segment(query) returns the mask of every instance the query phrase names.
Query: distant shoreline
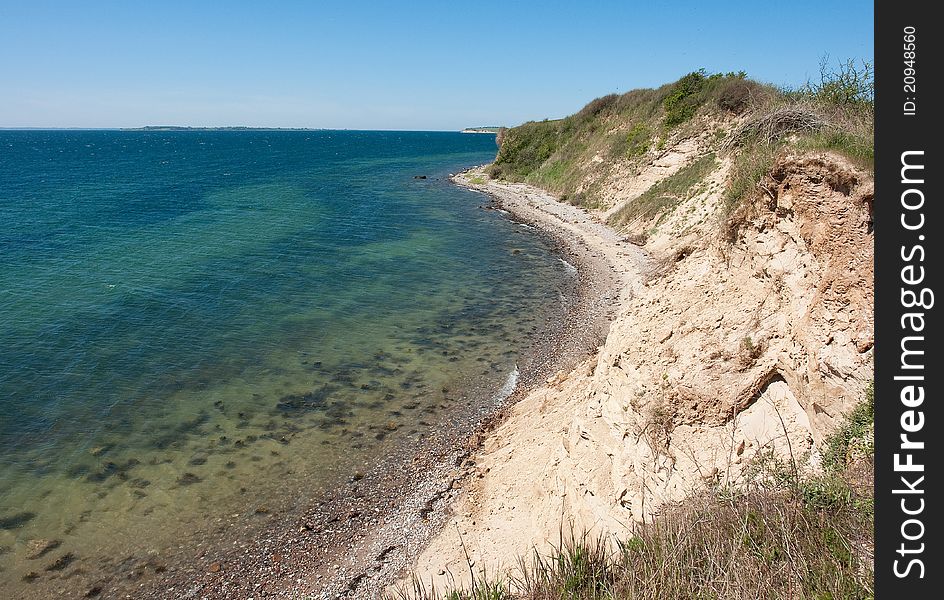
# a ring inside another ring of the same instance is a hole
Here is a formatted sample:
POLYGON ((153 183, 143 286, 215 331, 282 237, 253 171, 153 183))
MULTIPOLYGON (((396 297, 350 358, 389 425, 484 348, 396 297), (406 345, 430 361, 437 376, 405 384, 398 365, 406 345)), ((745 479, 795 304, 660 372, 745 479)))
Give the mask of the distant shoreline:
POLYGON ((499 127, 478 127, 466 128, 460 131, 465 134, 496 134, 503 128, 499 127))

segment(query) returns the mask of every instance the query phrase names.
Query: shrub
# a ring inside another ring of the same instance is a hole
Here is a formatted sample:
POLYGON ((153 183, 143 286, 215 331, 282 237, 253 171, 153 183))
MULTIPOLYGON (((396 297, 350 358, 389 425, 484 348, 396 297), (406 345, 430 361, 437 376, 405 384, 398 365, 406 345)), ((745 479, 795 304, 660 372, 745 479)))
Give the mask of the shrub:
POLYGON ((702 69, 684 76, 674 84, 669 94, 663 99, 663 106, 665 113, 663 120, 664 125, 669 128, 681 124, 692 117, 701 103, 699 91, 703 88, 706 78, 706 71, 702 69))
POLYGON ((874 451, 873 443, 870 439, 874 425, 874 390, 871 383, 866 390, 866 400, 857 406, 845 419, 842 425, 828 440, 823 455, 823 465, 827 472, 837 472, 846 466, 847 458, 851 444, 857 440, 865 440, 865 454, 874 451))
POLYGON ((641 123, 637 123, 628 133, 625 138, 626 142, 626 148, 624 153, 627 158, 633 158, 645 154, 648 150, 651 144, 651 133, 649 129, 641 123))
POLYGON ((820 64, 820 81, 815 83, 809 82, 800 91, 801 95, 811 97, 820 102, 833 107, 870 106, 874 103, 874 69, 872 63, 865 61, 858 63, 851 59, 838 63, 836 70, 828 67, 828 57, 824 57, 820 64))
POLYGON ((620 132, 615 135, 610 146, 610 155, 617 159, 633 159, 643 155, 648 151, 652 144, 652 138, 651 131, 645 123, 638 122, 627 132, 620 132))
POLYGON ((495 161, 487 170, 492 177, 500 178, 521 179, 539 168, 559 148, 560 126, 559 121, 544 121, 542 122, 530 122, 505 132, 495 161))
POLYGON ((759 83, 736 77, 727 79, 719 85, 716 95, 716 104, 723 110, 736 114, 741 114, 755 104, 762 102, 770 96, 769 92, 759 83))

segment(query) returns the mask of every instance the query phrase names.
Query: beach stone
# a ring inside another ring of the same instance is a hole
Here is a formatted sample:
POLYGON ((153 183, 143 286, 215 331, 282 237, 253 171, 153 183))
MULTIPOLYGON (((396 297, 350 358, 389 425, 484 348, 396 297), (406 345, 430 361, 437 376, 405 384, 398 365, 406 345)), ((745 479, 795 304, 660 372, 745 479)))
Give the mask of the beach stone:
POLYGON ((277 410, 284 414, 297 414, 317 410, 324 410, 327 406, 327 402, 332 392, 336 391, 336 387, 323 386, 322 388, 303 394, 292 394, 283 396, 276 405, 277 410))
POLYGON ((26 558, 29 560, 35 560, 40 558, 49 552, 55 549, 61 545, 61 540, 49 539, 33 539, 28 542, 26 546, 26 558))
POLYGON ((200 477, 190 472, 186 472, 177 479, 177 483, 182 486, 191 485, 203 481, 200 477))
POLYGON ((46 571, 60 571, 64 569, 77 559, 76 555, 70 552, 68 552, 57 559, 45 568, 46 571))
POLYGON ((213 573, 217 573, 221 571, 221 565, 219 562, 215 562, 210 564, 208 568, 208 572, 213 573))

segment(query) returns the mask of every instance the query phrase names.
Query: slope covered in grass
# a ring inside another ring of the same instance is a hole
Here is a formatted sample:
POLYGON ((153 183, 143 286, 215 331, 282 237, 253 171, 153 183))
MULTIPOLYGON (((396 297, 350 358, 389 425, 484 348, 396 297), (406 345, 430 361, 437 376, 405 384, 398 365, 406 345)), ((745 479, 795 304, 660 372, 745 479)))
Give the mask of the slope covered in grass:
MULTIPOLYGON (((660 88, 636 90, 621 95, 613 94, 594 99, 576 114, 561 119, 527 123, 499 133, 499 153, 487 172, 494 178, 533 184, 558 195, 562 200, 594 209, 609 209, 621 199, 612 195, 615 180, 630 178, 666 156, 683 139, 698 138, 698 148, 682 160, 689 163, 711 154, 730 161, 730 172, 726 180, 726 212, 731 213, 742 200, 757 193, 757 185, 784 150, 837 152, 862 168, 871 170, 873 161, 873 83, 871 66, 849 61, 830 71, 824 64, 819 81, 790 91, 751 80, 742 73, 708 74, 702 69, 660 88)), ((620 214, 610 216, 610 224, 623 225, 633 216, 655 217, 660 203, 670 210, 673 195, 651 190, 649 196, 639 198, 644 206, 622 210, 620 214)))

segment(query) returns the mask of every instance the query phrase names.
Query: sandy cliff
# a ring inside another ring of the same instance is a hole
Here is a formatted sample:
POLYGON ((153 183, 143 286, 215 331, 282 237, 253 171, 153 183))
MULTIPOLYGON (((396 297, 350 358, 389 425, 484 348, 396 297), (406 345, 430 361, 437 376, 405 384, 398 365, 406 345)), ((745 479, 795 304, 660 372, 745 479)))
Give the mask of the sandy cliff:
POLYGON ((484 442, 448 524, 415 562, 417 576, 440 587, 469 580, 468 558, 476 572, 515 568, 517 557, 559 541, 560 531, 573 529, 625 540, 633 525, 708 483, 737 480, 754 454, 770 451, 816 466, 820 441, 861 398, 872 376, 873 313, 871 204, 873 196, 871 176, 836 155, 822 153, 780 154, 755 201, 729 215, 722 198, 731 160, 722 154, 699 184, 666 210, 630 221, 615 235, 604 235, 603 221, 651 187, 712 150, 711 135, 707 133, 672 140, 641 169, 607 169, 596 184, 604 201, 588 212, 548 211, 548 194, 529 186, 484 180, 480 173, 462 180, 497 196, 517 195, 519 202, 542 205, 546 223, 580 232, 626 277, 618 314, 600 351, 570 373, 560 373, 522 400, 484 442), (643 247, 629 247, 625 239, 647 239, 643 247))

